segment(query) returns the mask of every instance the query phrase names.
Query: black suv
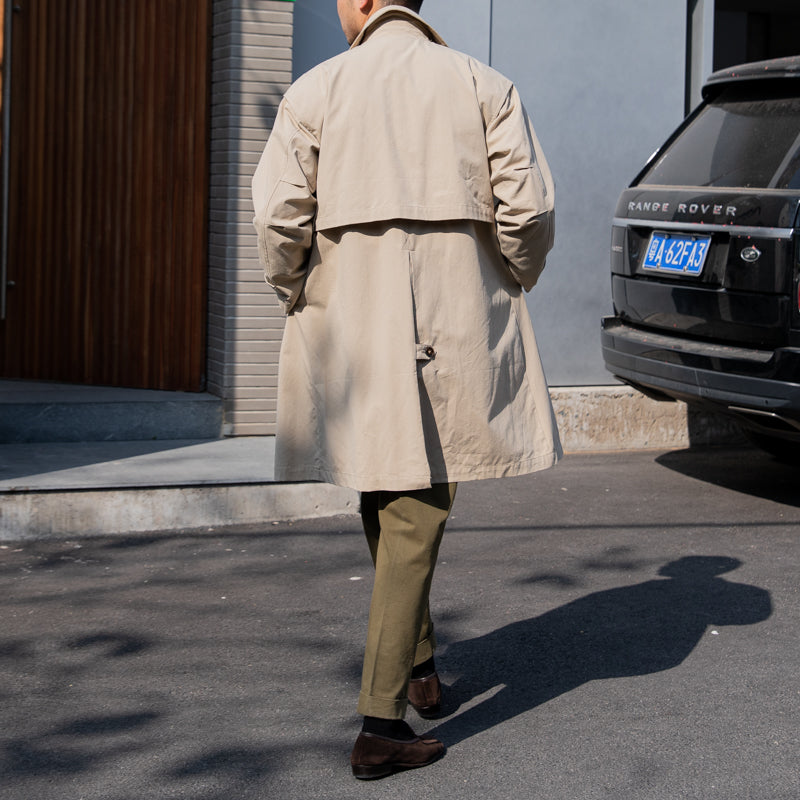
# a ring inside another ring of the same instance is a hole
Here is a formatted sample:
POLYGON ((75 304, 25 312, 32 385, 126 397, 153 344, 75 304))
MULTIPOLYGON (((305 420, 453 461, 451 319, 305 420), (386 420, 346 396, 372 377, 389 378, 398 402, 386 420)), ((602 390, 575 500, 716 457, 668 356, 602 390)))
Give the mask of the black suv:
POLYGON ((611 250, 612 291, 615 315, 602 320, 602 349, 606 366, 616 377, 657 399, 678 399, 734 415, 750 439, 781 458, 800 459, 800 56, 742 65, 712 74, 703 88, 703 101, 657 152, 620 198, 613 223, 611 250))

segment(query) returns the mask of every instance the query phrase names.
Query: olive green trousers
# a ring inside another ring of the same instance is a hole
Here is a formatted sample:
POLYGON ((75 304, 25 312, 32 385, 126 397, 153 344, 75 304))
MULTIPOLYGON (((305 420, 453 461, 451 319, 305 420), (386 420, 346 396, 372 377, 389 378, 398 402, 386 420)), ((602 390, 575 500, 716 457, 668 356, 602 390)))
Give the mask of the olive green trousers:
POLYGON ((365 492, 361 494, 361 515, 368 544, 375 568, 375 576, 370 611, 358 708, 360 715, 402 720, 407 706, 407 689, 412 667, 432 657, 435 647, 435 639, 429 609, 429 593, 443 533, 455 496, 456 484, 434 484, 431 488, 407 492, 387 491, 365 492))

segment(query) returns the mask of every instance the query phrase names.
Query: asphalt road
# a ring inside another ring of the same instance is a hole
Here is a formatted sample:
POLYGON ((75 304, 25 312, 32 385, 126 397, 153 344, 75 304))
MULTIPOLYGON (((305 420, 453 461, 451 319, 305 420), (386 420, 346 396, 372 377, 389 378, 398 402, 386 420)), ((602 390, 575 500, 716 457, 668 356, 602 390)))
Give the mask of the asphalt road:
POLYGON ((352 779, 347 759, 360 721, 354 713, 371 569, 356 517, 174 534, 1 545, 0 554, 0 794, 1 800, 308 800, 312 798, 544 798, 548 800, 718 798, 726 800, 798 800, 800 789, 798 754, 800 631, 798 568, 800 560, 800 473, 749 449, 569 456, 556 469, 529 477, 461 485, 433 590, 447 717, 429 724, 408 713, 412 727, 437 733, 449 747, 444 759, 431 767, 366 784, 352 779))

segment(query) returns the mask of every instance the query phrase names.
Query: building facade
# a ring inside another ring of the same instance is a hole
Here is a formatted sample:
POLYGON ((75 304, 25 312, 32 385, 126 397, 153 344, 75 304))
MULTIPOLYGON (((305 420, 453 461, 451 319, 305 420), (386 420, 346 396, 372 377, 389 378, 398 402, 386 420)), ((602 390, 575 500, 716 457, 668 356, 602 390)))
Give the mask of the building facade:
MULTIPOLYGON (((285 88, 303 71, 346 48, 333 0, 64 0, 16 0, 3 4, 3 226, 0 313, 0 378, 212 394, 223 401, 222 435, 268 435, 274 432, 278 356, 283 324, 281 309, 263 280, 252 222, 250 181, 285 88)), ((618 193, 699 98, 701 83, 714 68, 799 52, 800 11, 793 0, 439 0, 426 0, 422 13, 452 46, 491 64, 517 82, 558 182, 557 245, 529 302, 550 385, 588 390, 611 383, 599 353, 599 319, 610 307, 608 257, 610 222, 618 193)))

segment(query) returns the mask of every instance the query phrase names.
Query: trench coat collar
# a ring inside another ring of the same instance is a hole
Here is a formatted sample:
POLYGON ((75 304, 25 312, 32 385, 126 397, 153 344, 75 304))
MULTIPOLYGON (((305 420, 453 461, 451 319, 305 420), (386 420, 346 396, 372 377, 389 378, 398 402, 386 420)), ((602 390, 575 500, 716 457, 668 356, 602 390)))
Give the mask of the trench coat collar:
POLYGON ((405 21, 410 23, 420 30, 432 41, 443 46, 447 46, 444 40, 429 24, 418 15, 406 7, 394 5, 390 5, 379 10, 369 18, 349 49, 354 48, 363 42, 388 20, 401 18, 405 21))

